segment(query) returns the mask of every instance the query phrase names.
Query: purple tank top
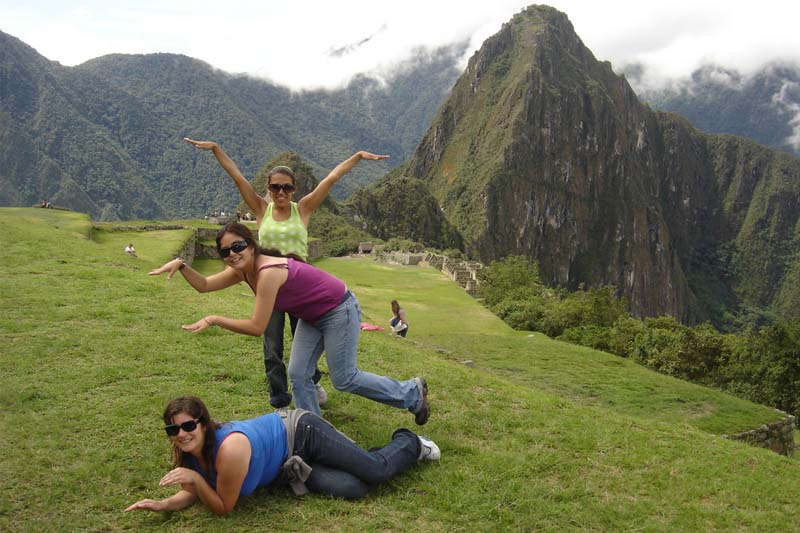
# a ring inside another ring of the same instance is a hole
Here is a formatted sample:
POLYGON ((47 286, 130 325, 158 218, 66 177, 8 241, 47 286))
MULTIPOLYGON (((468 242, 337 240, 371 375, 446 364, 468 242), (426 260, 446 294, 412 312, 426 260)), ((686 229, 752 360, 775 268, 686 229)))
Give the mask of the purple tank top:
POLYGON ((288 267, 288 276, 286 282, 279 288, 275 303, 275 310, 288 313, 313 324, 329 311, 335 308, 341 303, 346 291, 346 286, 344 282, 334 276, 303 262, 288 258, 287 265, 265 265, 259 268, 259 272, 267 268, 276 267, 288 267))

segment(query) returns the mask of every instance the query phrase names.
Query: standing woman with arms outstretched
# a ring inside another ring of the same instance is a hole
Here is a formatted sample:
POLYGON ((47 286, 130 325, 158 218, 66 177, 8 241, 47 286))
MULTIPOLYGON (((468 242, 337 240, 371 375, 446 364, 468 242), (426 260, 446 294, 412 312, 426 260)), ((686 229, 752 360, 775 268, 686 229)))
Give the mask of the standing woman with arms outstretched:
MULTIPOLYGON (((200 149, 212 151, 221 166, 233 180, 240 192, 242 198, 256 217, 260 247, 265 250, 275 251, 280 255, 291 257, 307 262, 308 256, 307 229, 312 215, 325 199, 334 185, 363 159, 372 160, 383 160, 390 156, 360 151, 338 165, 319 183, 317 187, 298 202, 292 201, 296 188, 296 179, 292 170, 285 166, 274 167, 267 175, 267 185, 271 202, 258 194, 233 161, 216 142, 198 141, 185 137, 186 142, 200 149)), ((285 313, 275 311, 263 335, 263 349, 265 370, 270 392, 270 404, 277 409, 287 407, 293 398, 288 389, 286 366, 284 362, 284 341, 285 313)), ((324 404, 327 396, 319 383, 321 375, 319 370, 315 369, 313 380, 320 405, 324 404)), ((297 318, 289 314, 291 331, 294 338, 297 325, 297 318)))
POLYGON ((217 249, 226 266, 225 271, 205 277, 177 258, 150 272, 151 276, 167 273, 170 279, 178 270, 189 284, 199 292, 211 292, 233 286, 244 280, 255 293, 255 304, 250 318, 238 319, 214 315, 205 316, 193 324, 182 326, 186 330, 198 332, 215 325, 237 333, 258 336, 264 331, 274 309, 300 317, 292 347, 289 368, 296 407, 321 414, 312 379, 317 362, 323 351, 327 354, 331 381, 336 389, 365 397, 384 404, 411 411, 418 426, 426 423, 430 413, 427 382, 420 377, 402 381, 360 370, 357 365, 357 349, 360 333, 361 309, 355 296, 340 279, 313 266, 294 259, 262 254, 249 228, 239 223, 228 223, 219 233, 216 240, 217 249))

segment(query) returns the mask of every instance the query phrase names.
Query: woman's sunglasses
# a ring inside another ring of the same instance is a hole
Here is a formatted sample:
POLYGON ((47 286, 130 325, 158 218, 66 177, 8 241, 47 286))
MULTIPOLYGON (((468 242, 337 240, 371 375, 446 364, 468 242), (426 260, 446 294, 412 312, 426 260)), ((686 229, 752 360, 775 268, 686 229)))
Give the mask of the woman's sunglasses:
POLYGON ((183 431, 188 433, 194 431, 197 427, 199 419, 195 419, 186 421, 180 424, 173 424, 165 426, 165 431, 168 436, 177 436, 182 428, 183 431))
POLYGON ((269 184, 268 188, 272 192, 277 193, 282 190, 286 193, 290 193, 296 190, 295 185, 291 184, 269 184))
POLYGON ((247 242, 243 240, 239 241, 235 241, 230 247, 223 247, 219 249, 219 254, 223 259, 228 257, 232 251, 238 254, 242 253, 248 246, 247 242))

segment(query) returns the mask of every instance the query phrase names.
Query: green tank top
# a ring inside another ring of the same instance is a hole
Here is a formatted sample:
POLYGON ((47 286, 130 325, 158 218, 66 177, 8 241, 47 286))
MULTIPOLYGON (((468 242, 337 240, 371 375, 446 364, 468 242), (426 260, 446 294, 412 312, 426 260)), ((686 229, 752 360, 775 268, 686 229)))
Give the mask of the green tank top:
POLYGON ((293 254, 307 262, 308 248, 307 238, 308 234, 307 229, 301 219, 296 202, 291 202, 291 215, 286 221, 275 221, 272 215, 273 203, 269 203, 258 231, 259 243, 262 248, 278 250, 283 255, 293 254))

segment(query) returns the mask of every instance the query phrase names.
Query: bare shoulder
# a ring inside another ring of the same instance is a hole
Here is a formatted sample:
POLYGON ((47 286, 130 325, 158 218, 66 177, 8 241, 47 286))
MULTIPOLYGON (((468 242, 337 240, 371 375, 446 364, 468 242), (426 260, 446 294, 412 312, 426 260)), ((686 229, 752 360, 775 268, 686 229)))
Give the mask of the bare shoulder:
POLYGON ((288 266, 288 258, 284 257, 279 257, 267 255, 261 255, 258 260, 257 269, 261 271, 268 271, 275 270, 279 271, 283 269, 280 268, 272 268, 279 266, 288 266))
POLYGON ((217 462, 221 461, 240 461, 242 460, 249 461, 251 453, 251 445, 249 440, 246 435, 240 432, 231 432, 223 441, 220 445, 217 454, 217 462))
POLYGON ((257 281, 259 285, 263 283, 275 283, 282 284, 288 278, 288 259, 284 257, 260 256, 257 268, 257 281))

